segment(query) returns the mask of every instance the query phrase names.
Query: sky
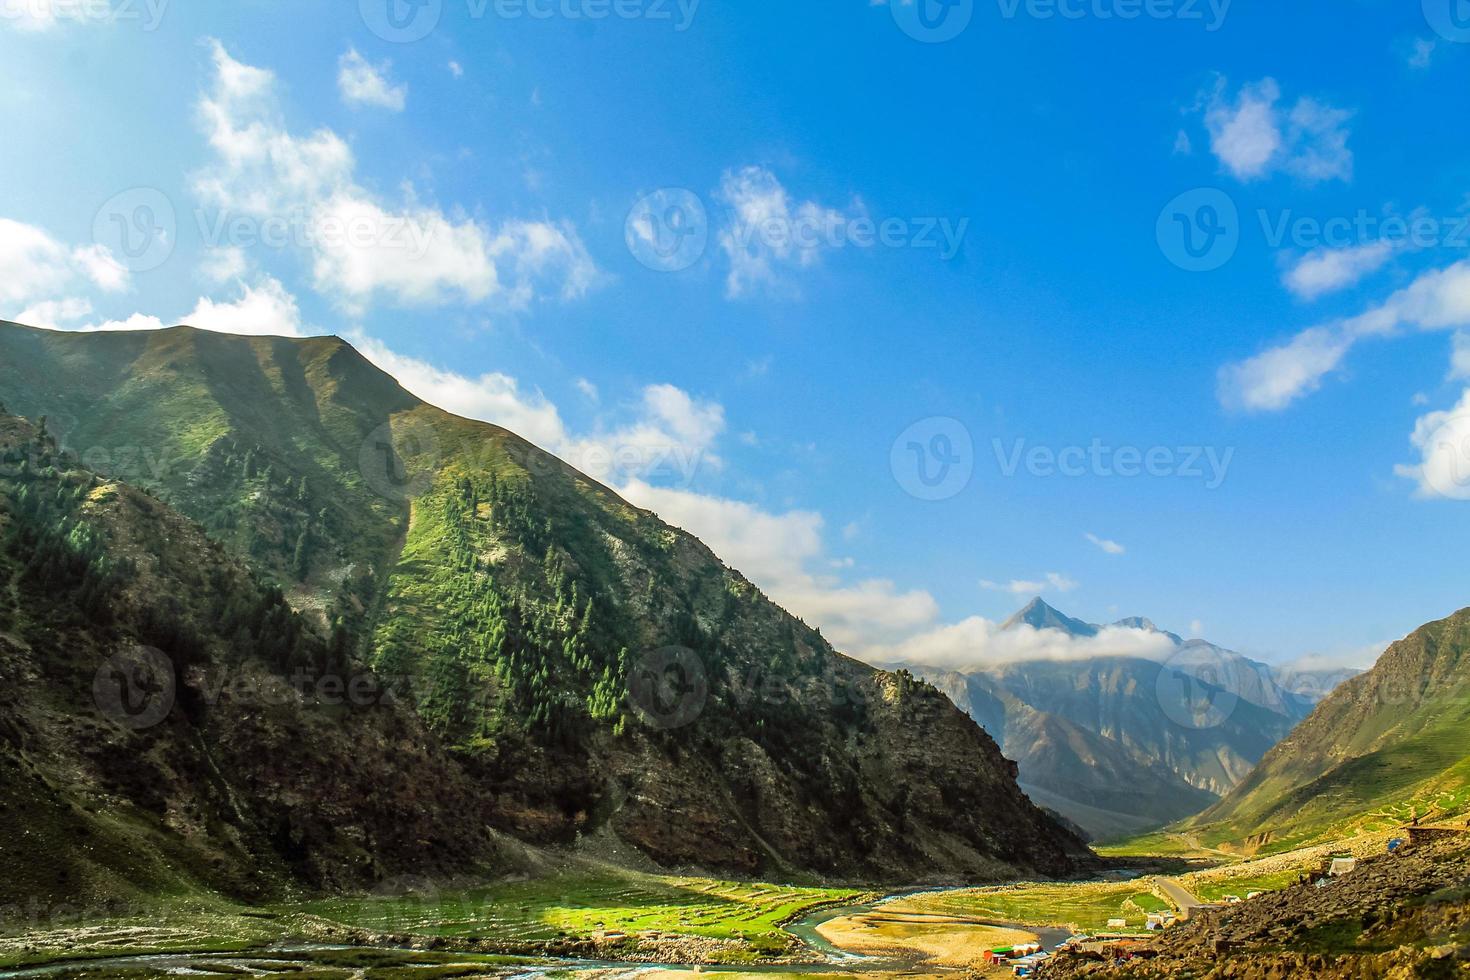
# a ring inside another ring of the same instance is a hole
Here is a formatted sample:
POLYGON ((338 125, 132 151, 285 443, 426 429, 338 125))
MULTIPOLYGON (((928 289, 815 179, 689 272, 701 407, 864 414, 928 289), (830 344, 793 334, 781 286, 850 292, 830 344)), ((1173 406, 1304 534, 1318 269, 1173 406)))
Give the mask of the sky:
MULTIPOLYGON (((848 653, 959 664, 1079 653, 1054 637, 1004 638, 996 625, 1035 595, 1093 623, 1137 615, 1275 663, 1311 656, 1363 666, 1388 642, 1470 603, 1462 557, 1470 540, 1470 10, 1464 0, 833 0, 799 4, 719 0, 238 0, 228 5, 139 0, 0 0, 0 317, 57 329, 154 329, 179 323, 240 333, 343 336, 426 401, 511 428, 692 532, 848 653)), ((1149 642, 1114 630, 1110 650, 1149 642)))

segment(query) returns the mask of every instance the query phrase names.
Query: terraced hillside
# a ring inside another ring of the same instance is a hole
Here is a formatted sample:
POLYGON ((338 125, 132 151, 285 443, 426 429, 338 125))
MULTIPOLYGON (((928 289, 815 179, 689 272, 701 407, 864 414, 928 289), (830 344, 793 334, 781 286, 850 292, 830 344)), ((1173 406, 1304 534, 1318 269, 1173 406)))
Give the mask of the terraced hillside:
POLYGON ((1022 794, 995 742, 930 686, 902 673, 879 672, 835 653, 819 634, 780 609, 697 541, 501 428, 452 416, 414 398, 342 341, 234 337, 181 328, 161 332, 71 335, 0 325, 0 398, 10 409, 39 419, 93 467, 146 484, 281 591, 340 663, 368 666, 418 718, 486 802, 484 823, 536 844, 563 844, 607 834, 665 866, 700 866, 748 873, 811 873, 892 880, 1067 873, 1089 854, 1022 794))

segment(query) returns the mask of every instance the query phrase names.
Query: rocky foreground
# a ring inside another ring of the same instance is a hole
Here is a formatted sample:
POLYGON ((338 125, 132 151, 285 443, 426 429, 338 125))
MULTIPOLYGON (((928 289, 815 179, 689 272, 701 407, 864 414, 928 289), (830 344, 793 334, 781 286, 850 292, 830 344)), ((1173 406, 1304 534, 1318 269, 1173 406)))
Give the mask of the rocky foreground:
POLYGON ((1408 847, 1361 862, 1354 872, 1321 884, 1304 883, 1233 906, 1196 912, 1195 918, 1137 950, 1131 959, 1103 961, 1074 954, 1059 954, 1037 973, 1042 980, 1069 980, 1073 978, 1237 978, 1241 980, 1284 980, 1288 978, 1434 978, 1470 976, 1470 844, 1470 840, 1408 847))

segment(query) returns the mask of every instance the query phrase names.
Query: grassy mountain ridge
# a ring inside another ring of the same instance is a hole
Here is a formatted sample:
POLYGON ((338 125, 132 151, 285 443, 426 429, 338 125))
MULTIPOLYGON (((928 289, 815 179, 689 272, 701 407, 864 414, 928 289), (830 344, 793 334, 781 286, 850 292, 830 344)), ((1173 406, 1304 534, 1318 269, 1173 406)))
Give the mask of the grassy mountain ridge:
POLYGON ((1266 757, 1237 789, 1186 825, 1205 842, 1244 848, 1277 849, 1349 835, 1359 830, 1386 829, 1418 817, 1463 810, 1470 802, 1470 613, 1469 609, 1425 626, 1390 647, 1370 671, 1344 683, 1266 757))
POLYGON ((453 416, 418 401, 339 339, 236 338, 180 328, 149 334, 65 335, 0 324, 0 360, 18 367, 0 378, 0 398, 12 411, 49 419, 66 445, 113 472, 130 456, 136 476, 282 590, 328 644, 396 688, 486 803, 486 824, 534 842, 571 844, 582 837, 612 835, 665 865, 697 865, 747 872, 805 872, 887 879, 1067 872, 1087 852, 1025 798, 995 743, 932 688, 905 675, 880 673, 838 654, 814 631, 781 610, 697 541, 503 429, 453 416), (680 686, 656 653, 672 646, 685 651, 680 686), (629 683, 652 692, 653 715, 629 709, 629 683))

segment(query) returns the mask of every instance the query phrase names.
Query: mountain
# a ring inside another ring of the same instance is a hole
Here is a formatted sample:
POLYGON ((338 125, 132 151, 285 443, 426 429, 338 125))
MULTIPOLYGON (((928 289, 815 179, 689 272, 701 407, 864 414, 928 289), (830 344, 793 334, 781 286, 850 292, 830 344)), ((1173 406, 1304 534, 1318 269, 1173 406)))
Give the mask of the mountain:
MULTIPOLYGON (((1271 667, 1203 640, 1185 640, 1139 616, 1114 623, 1113 628, 1142 630, 1166 637, 1174 649, 1166 663, 1131 656, 1102 656, 1076 661, 1036 661, 994 665, 960 673, 915 666, 910 668, 933 683, 1000 740, 1004 751, 1018 762, 1021 783, 1034 800, 1066 816, 1101 840, 1141 833, 1193 815, 1214 803, 1248 774, 1257 761, 1310 712, 1315 701, 1277 684, 1271 667)), ((1074 637, 1097 639, 1106 628, 1078 620, 1037 599, 1005 623, 1003 628, 1055 629, 1074 637)))
POLYGON ((1187 829, 1206 843, 1245 850, 1282 850, 1305 843, 1332 840, 1363 831, 1394 828, 1417 816, 1427 819, 1470 806, 1470 620, 1470 608, 1424 627, 1388 648, 1373 669, 1340 685, 1223 800, 1187 823, 1187 829))
MULTIPOLYGON (((384 772, 433 811, 437 784, 465 787, 467 822, 541 846, 611 838, 662 864, 766 875, 816 874, 887 881, 1065 874, 1090 857, 1082 844, 1024 797, 995 741, 932 687, 905 673, 882 673, 839 654, 815 631, 783 611, 699 542, 504 429, 450 415, 419 401, 340 339, 244 338, 182 328, 146 333, 65 334, 0 324, 0 400, 13 412, 39 419, 78 459, 69 465, 141 485, 283 597, 306 629, 412 709, 413 745, 453 766, 442 778, 384 764, 384 772)), ((336 765, 308 740, 295 747, 298 766, 336 765)), ((230 639, 239 658, 252 650, 245 636, 230 639)), ((161 594, 193 599, 169 582, 161 594)))
POLYGON ((1002 629, 1012 630, 1024 625, 1039 630, 1054 629, 1075 637, 1089 637, 1096 636, 1101 628, 1070 617, 1055 609, 1038 597, 1011 617, 1002 625, 1002 629))

